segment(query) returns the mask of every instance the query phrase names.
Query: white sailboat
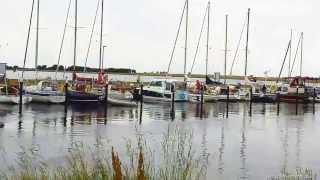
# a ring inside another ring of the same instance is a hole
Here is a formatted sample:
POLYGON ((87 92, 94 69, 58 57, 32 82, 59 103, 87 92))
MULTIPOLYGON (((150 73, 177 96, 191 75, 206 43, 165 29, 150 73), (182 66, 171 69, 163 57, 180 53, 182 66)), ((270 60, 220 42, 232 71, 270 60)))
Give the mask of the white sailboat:
MULTIPOLYGON (((0 63, 0 104, 19 104, 20 100, 19 91, 19 87, 11 86, 8 85, 6 75, 6 63, 0 63)), ((26 104, 31 102, 32 100, 33 99, 29 96, 22 96, 22 104, 26 104)))
MULTIPOLYGON (((64 103, 65 101, 65 94, 57 88, 57 83, 46 81, 41 81, 37 84, 39 85, 27 87, 25 88, 26 94, 32 97, 32 101, 36 103, 42 103, 55 104, 64 103)), ((39 16, 40 4, 40 0, 37 0, 37 13, 36 42, 35 66, 36 74, 37 72, 38 61, 39 43, 39 16)))

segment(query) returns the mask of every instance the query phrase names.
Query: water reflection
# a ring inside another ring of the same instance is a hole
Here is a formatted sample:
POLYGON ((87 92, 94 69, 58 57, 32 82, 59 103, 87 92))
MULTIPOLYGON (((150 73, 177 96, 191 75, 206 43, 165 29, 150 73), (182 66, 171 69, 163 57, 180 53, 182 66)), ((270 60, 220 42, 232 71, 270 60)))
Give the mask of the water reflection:
POLYGON ((276 115, 276 104, 253 104, 252 117, 248 116, 249 105, 245 103, 229 103, 229 119, 226 119, 226 103, 203 104, 202 114, 200 104, 175 103, 173 108, 168 104, 146 104, 132 108, 93 106, 69 106, 66 113, 63 105, 42 105, 34 104, 25 106, 23 115, 19 116, 17 112, 17 106, 6 106, 0 105, 0 117, 6 124, 5 128, 0 130, 0 147, 9 152, 8 156, 13 163, 21 145, 32 148, 45 155, 47 159, 54 159, 60 157, 78 142, 84 142, 89 144, 96 143, 98 137, 109 139, 120 145, 122 138, 134 137, 138 134, 147 135, 147 140, 154 139, 159 140, 162 133, 167 129, 168 125, 176 125, 193 129, 196 143, 195 150, 205 159, 209 154, 215 157, 209 159, 215 162, 210 163, 208 168, 211 179, 261 179, 269 175, 277 175, 279 171, 297 167, 304 167, 308 165, 316 165, 320 167, 320 161, 314 159, 313 155, 320 150, 320 145, 306 140, 320 136, 320 132, 316 131, 320 126, 312 112, 312 107, 299 105, 299 114, 295 117, 295 104, 281 104, 280 117, 276 115), (261 161, 261 154, 266 155, 265 159, 261 161), (308 151, 303 151, 308 147, 308 151))

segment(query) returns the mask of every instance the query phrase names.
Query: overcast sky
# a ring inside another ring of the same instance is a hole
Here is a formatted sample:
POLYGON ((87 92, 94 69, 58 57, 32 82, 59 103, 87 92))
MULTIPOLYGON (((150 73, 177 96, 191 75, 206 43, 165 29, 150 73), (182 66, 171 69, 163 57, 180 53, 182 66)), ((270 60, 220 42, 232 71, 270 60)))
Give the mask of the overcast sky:
MULTIPOLYGON (((304 31, 304 55, 303 74, 316 76, 320 75, 318 61, 320 45, 320 27, 318 23, 320 2, 316 0, 218 0, 212 2, 211 19, 211 30, 209 64, 209 73, 223 72, 224 54, 225 22, 225 14, 229 14, 229 31, 228 72, 236 49, 237 42, 240 37, 240 33, 246 17, 247 8, 251 8, 251 19, 248 67, 248 73, 262 76, 264 71, 270 70, 270 75, 278 75, 290 36, 290 29, 293 28, 293 46, 295 50, 300 31, 304 31)), ((104 42, 107 46, 105 56, 105 66, 114 67, 135 68, 138 72, 153 71, 166 71, 184 3, 184 0, 105 0, 105 28, 104 42)), ((32 0, 0 0, 0 20, 1 24, 0 33, 0 61, 5 61, 11 65, 15 64, 22 65, 27 33, 27 29, 32 0)), ((69 0, 41 0, 40 11, 40 35, 39 64, 53 65, 57 62, 60 43, 69 0)), ((84 27, 79 30, 79 43, 77 64, 83 66, 88 45, 90 32, 98 0, 78 0, 79 12, 79 26, 84 27)), ((190 0, 190 17, 188 63, 188 72, 192 62, 207 2, 206 0, 190 0)), ((74 2, 73 2, 62 57, 62 65, 73 65, 73 36, 74 2)), ((183 73, 183 61, 184 33, 179 38, 177 49, 171 71, 173 73, 183 73)), ((199 56, 193 73, 205 73, 205 39, 201 40, 199 56)), ((98 44, 99 34, 97 29, 89 59, 89 66, 98 67, 99 48, 98 44)), ((244 75, 245 40, 242 42, 234 70, 234 74, 244 75)), ((34 18, 27 64, 31 68, 34 64, 35 44, 35 20, 34 18)), ((298 62, 295 67, 294 74, 298 74, 298 62)), ((283 73, 287 74, 287 65, 283 73)))

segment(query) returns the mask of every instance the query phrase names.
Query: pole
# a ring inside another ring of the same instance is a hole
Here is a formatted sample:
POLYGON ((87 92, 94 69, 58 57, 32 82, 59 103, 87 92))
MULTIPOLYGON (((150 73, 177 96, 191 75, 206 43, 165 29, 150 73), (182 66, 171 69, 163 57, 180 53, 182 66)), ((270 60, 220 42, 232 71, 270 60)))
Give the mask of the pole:
POLYGON ((77 24, 78 8, 78 0, 75 0, 75 20, 74 24, 75 22, 74 26, 75 24, 74 31, 74 54, 73 69, 74 74, 76 70, 76 63, 77 53, 76 55, 77 51, 76 53, 77 47, 77 24))
POLYGON ((249 110, 249 115, 251 118, 252 114, 252 105, 253 95, 253 91, 251 86, 250 91, 250 97, 249 110))
POLYGON ((33 0, 32 3, 31 13, 29 21, 28 33, 27 38, 25 51, 24 58, 24 62, 23 67, 22 74, 21 78, 23 82, 24 77, 24 73, 25 69, 27 56, 29 43, 30 35, 31 28, 33 16, 34 4, 35 0, 33 0))
POLYGON ((175 101, 175 88, 173 84, 171 84, 171 91, 172 95, 171 100, 171 113, 172 121, 174 119, 175 115, 175 103, 174 105, 175 101))
POLYGON ((39 46, 39 15, 40 9, 39 11, 40 4, 40 0, 37 0, 37 17, 36 32, 36 46, 35 61, 35 69, 37 74, 38 66, 38 54, 39 50, 38 52, 39 46))
POLYGON ((67 107, 69 102, 68 95, 68 88, 69 84, 66 82, 64 87, 65 95, 65 104, 64 102, 65 108, 65 113, 67 111, 67 107))
POLYGON ((227 59, 228 43, 228 15, 225 16, 226 20, 225 39, 225 53, 224 68, 224 84, 226 84, 226 75, 227 71, 226 73, 227 67, 227 59))
POLYGON ((139 122, 141 125, 142 121, 143 109, 143 84, 141 84, 140 89, 140 120, 139 122))
POLYGON ((302 31, 301 36, 301 55, 300 68, 300 78, 302 75, 302 69, 303 55, 303 38, 304 34, 302 31))
MULTIPOLYGON (((289 55, 289 59, 288 72, 288 77, 292 76, 290 74, 291 70, 291 66, 292 52, 292 45, 290 45, 289 55)), ((291 28, 290 35, 290 43, 292 43, 292 36, 293 32, 291 28)))
POLYGON ((247 33, 246 44, 246 48, 245 63, 245 78, 247 75, 247 69, 248 55, 248 51, 249 37, 249 32, 250 18, 250 8, 248 9, 247 20, 247 33))
POLYGON ((314 87, 313 92, 313 114, 315 114, 315 102, 316 94, 316 90, 314 87))
POLYGON ((72 0, 69 0, 69 2, 67 12, 65 23, 63 32, 62 37, 62 38, 59 51, 57 66, 55 74, 55 79, 57 79, 57 73, 59 70, 60 63, 62 51, 65 37, 67 26, 69 17, 71 4, 72 0))
POLYGON ((296 115, 298 115, 298 94, 299 88, 297 86, 296 91, 296 115))
POLYGON ((66 82, 64 86, 65 95, 64 110, 65 117, 64 122, 64 126, 66 126, 67 120, 67 110, 69 102, 68 97, 68 85, 70 85, 66 82))
POLYGON ((205 73, 207 77, 208 73, 208 69, 209 53, 209 47, 210 31, 210 0, 208 3, 208 14, 207 21, 208 19, 207 26, 208 26, 207 29, 207 39, 206 54, 206 71, 205 73))
POLYGON ((227 88, 227 98, 226 111, 226 118, 230 117, 229 116, 229 101, 230 89, 228 85, 227 88))
POLYGON ((92 38, 94 33, 96 21, 97 19, 97 15, 99 10, 100 4, 100 0, 98 0, 97 6, 95 14, 93 23, 92 27, 89 41, 89 45, 86 53, 85 66, 83 72, 86 72, 87 70, 87 64, 90 50, 92 42, 92 38))
POLYGON ((100 69, 104 70, 104 60, 105 48, 108 46, 103 46, 102 57, 102 68, 100 69))
POLYGON ((105 104, 105 123, 107 119, 108 104, 108 100, 109 90, 109 85, 110 84, 106 83, 105 88, 105 100, 104 98, 105 104))
POLYGON ((21 115, 22 114, 22 110, 23 98, 23 82, 20 82, 19 95, 19 99, 20 97, 19 102, 19 114, 21 115))
POLYGON ((104 0, 102 0, 101 3, 102 3, 101 6, 101 25, 100 29, 101 27, 100 32, 100 46, 99 61, 99 68, 101 72, 102 70, 102 57, 103 59, 102 54, 103 48, 102 44, 103 40, 103 28, 104 12, 104 0))
POLYGON ((186 22, 185 37, 185 47, 184 62, 184 82, 186 82, 187 78, 186 80, 186 76, 187 60, 187 56, 188 40, 188 20, 189 16, 188 18, 189 14, 189 0, 186 0, 186 22))
POLYGON ((280 94, 278 91, 277 96, 277 116, 279 116, 280 112, 280 94))
POLYGON ((201 87, 201 91, 200 106, 200 118, 204 117, 203 116, 203 110, 204 96, 204 87, 202 83, 201 87))

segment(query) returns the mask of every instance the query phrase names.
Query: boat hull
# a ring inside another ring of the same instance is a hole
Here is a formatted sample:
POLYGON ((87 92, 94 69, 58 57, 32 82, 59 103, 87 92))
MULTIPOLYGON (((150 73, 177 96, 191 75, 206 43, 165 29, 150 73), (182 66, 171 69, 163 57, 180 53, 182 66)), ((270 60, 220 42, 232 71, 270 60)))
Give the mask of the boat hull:
POLYGON ((28 92, 28 93, 32 98, 32 102, 35 103, 39 103, 56 104, 60 104, 65 102, 65 95, 63 93, 53 92, 28 92))
MULTIPOLYGON (((11 95, 1 95, 0 98, 0 104, 19 104, 20 102, 20 98, 19 96, 11 95)), ((23 96, 22 99, 22 104, 27 104, 31 102, 32 101, 32 97, 28 96, 23 96)))
POLYGON ((69 103, 102 103, 106 100, 105 99, 104 95, 102 95, 91 93, 76 91, 68 91, 67 96, 69 97, 67 98, 69 103))
POLYGON ((308 95, 306 94, 297 94, 299 95, 293 94, 280 94, 279 97, 280 98, 280 102, 294 103, 298 102, 299 103, 308 103, 309 101, 308 95))

